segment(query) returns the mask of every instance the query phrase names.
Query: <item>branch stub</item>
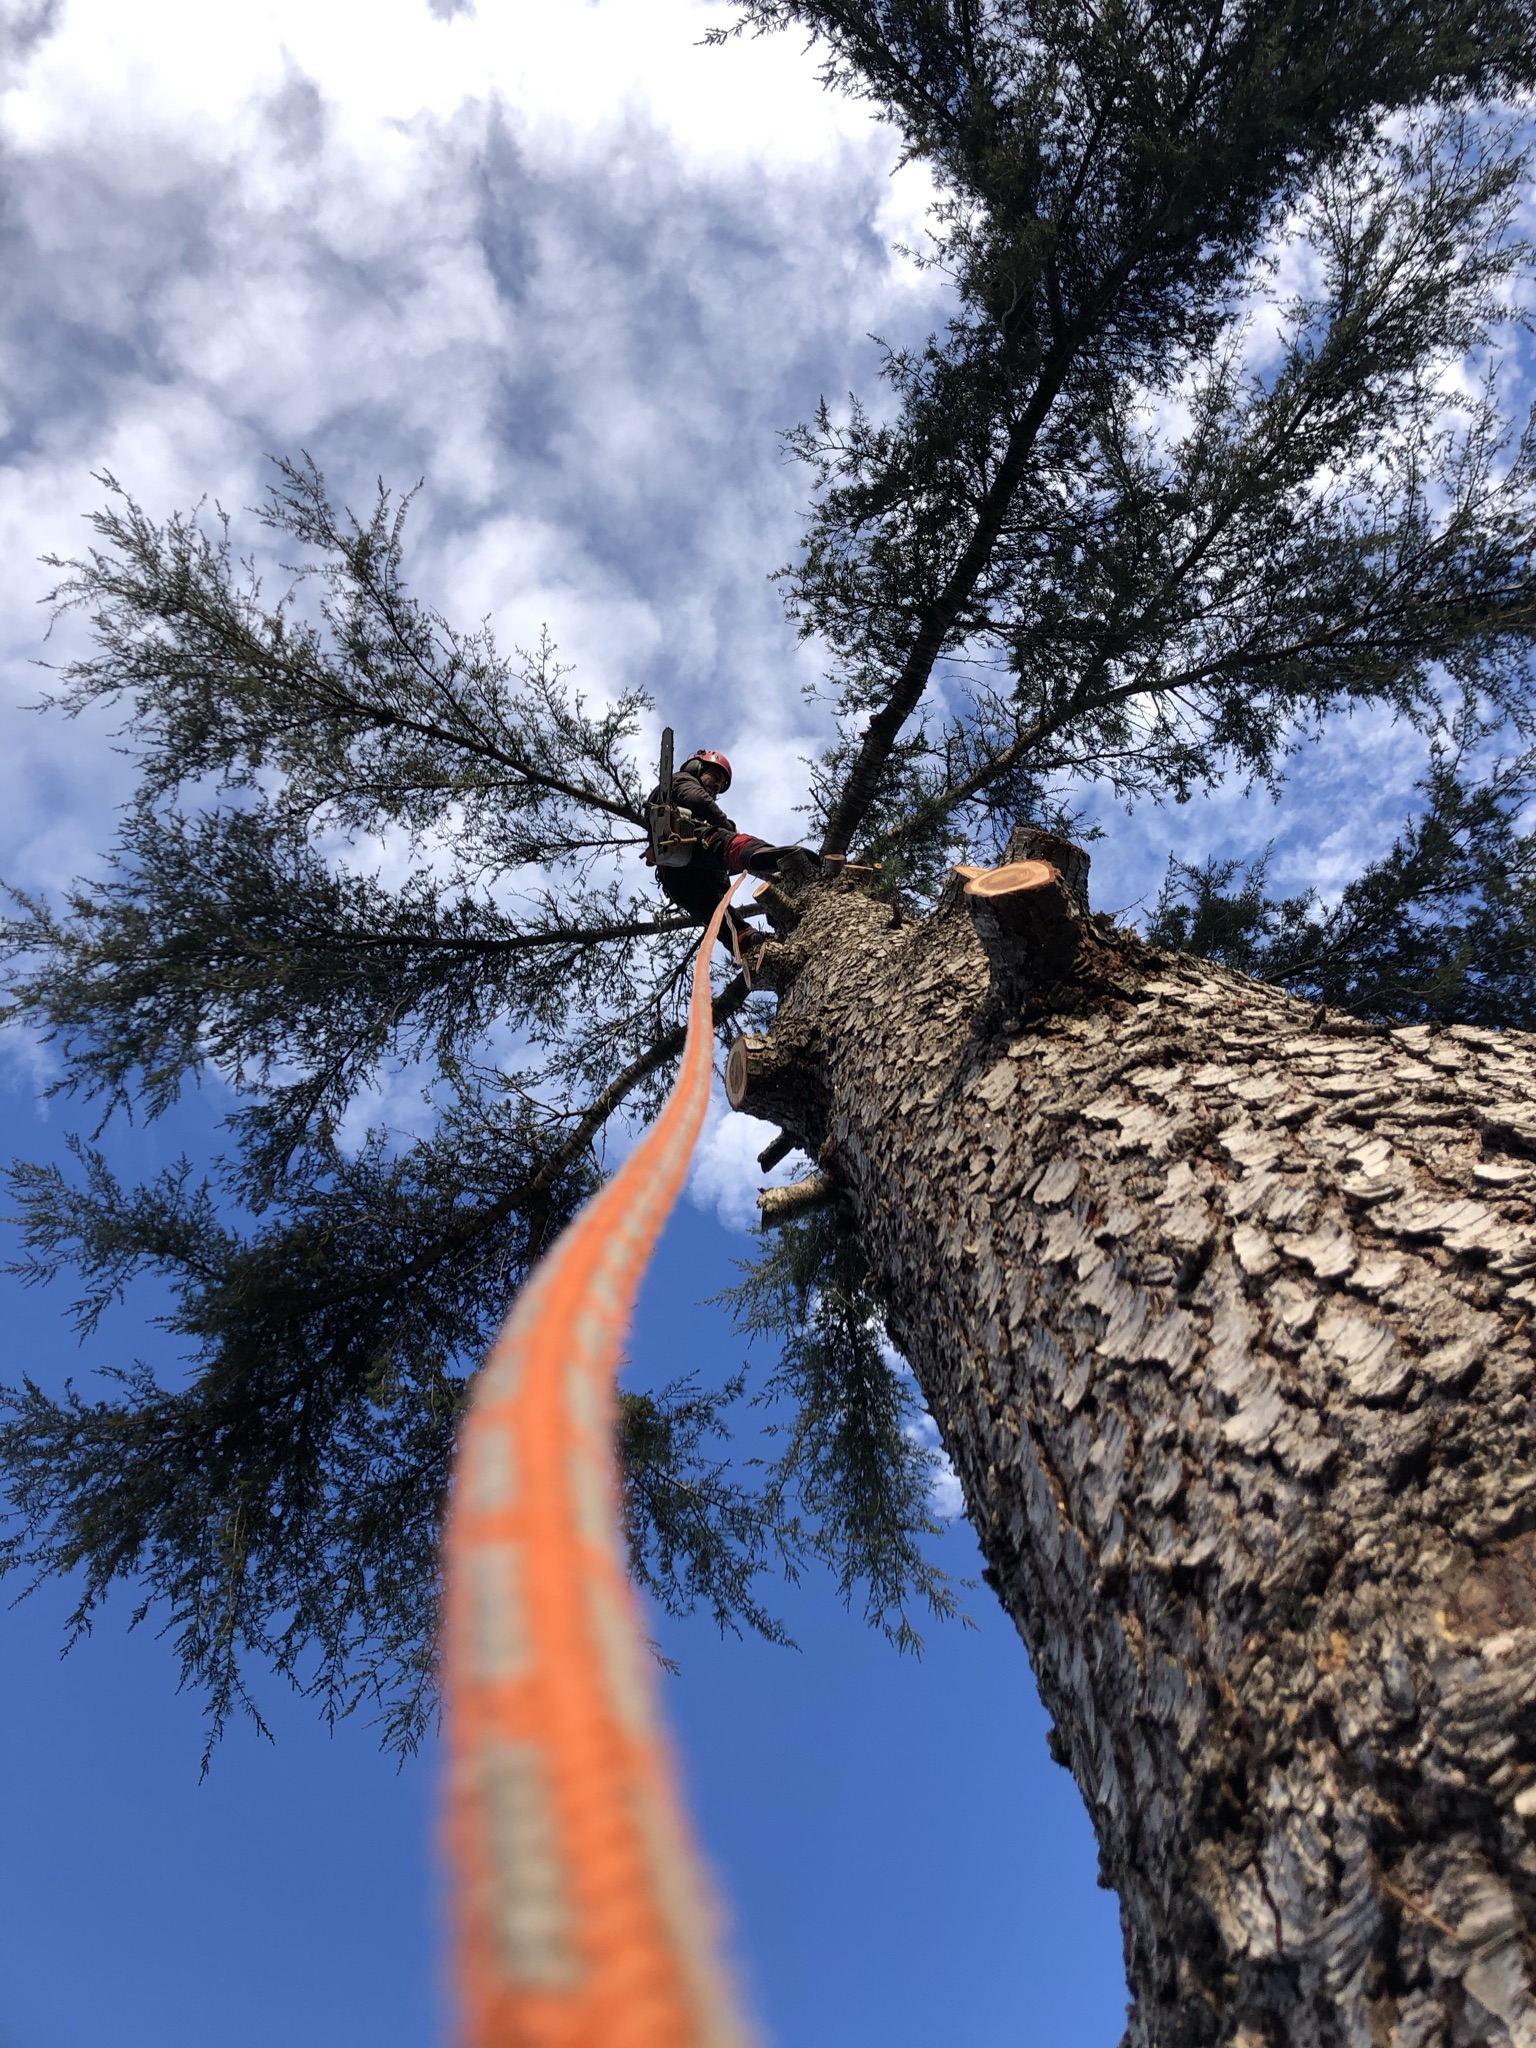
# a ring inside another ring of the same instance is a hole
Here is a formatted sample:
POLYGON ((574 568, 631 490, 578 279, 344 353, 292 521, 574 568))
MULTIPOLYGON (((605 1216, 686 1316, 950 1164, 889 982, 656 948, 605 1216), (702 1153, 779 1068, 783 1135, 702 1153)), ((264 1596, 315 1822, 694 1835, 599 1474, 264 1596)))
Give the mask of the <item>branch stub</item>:
POLYGON ((962 897, 989 962, 993 995, 1005 1010, 1014 1010, 1031 991, 1063 981, 1072 974, 1084 935, 1083 911, 1057 867, 1051 861, 1034 859, 1011 862, 997 868, 960 870, 964 877, 962 897))
POLYGON ((839 1194, 839 1185, 833 1177, 825 1173, 817 1173, 789 1186, 764 1189, 759 1193, 757 1203, 763 1230, 783 1225, 829 1205, 839 1194))
POLYGON ((762 1053, 766 1048, 767 1041, 758 1034, 742 1034, 733 1040, 728 1053, 725 1080, 726 1095, 730 1107, 736 1111, 742 1110, 746 1102, 751 1082, 750 1064, 753 1053, 762 1053))

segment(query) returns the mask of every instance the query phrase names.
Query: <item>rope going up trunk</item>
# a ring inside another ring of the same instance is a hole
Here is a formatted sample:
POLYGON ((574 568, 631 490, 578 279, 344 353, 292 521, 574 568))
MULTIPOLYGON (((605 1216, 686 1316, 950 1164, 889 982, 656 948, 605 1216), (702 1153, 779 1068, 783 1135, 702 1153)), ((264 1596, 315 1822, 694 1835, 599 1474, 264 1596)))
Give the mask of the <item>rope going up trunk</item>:
POLYGON ((613 1179, 584 1206, 533 1271, 474 1384, 461 1432, 445 1533, 444 1698, 448 1753, 448 1843, 455 1884, 456 1981, 461 2048, 747 2048, 748 2036, 720 1961, 711 1893, 691 1841, 655 1693, 654 1669, 627 1569, 614 1466, 614 1375, 644 1269, 681 1188, 707 1106, 713 1070, 710 957, 730 896, 723 897, 699 945, 682 1068, 659 1119, 613 1179))

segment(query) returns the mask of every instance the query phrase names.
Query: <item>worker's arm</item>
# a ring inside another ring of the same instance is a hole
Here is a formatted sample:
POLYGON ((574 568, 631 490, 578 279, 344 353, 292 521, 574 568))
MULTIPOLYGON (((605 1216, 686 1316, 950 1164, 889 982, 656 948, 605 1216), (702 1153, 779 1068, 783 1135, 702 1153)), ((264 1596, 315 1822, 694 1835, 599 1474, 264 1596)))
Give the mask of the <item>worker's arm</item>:
POLYGON ((680 773, 674 776, 672 787, 673 802, 687 807, 694 817, 719 829, 735 832, 735 824, 715 802, 702 782, 694 776, 680 773))

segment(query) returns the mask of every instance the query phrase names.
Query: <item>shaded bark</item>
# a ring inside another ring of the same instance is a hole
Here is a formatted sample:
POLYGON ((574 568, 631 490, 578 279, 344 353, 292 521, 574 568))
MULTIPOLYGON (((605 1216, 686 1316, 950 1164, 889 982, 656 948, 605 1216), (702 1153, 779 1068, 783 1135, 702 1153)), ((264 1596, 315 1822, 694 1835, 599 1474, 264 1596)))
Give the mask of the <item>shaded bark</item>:
POLYGON ((1100 1841, 1102 1877, 1121 1897, 1134 2048, 1311 2043, 1364 2048, 1536 2047, 1536 1430, 1529 1321, 1536 1298, 1536 1039, 1457 1027, 1388 1030, 1320 1011, 1198 959, 1157 952, 1087 916, 1083 876, 1081 942, 1064 978, 1000 979, 958 885, 930 921, 913 924, 843 880, 800 890, 792 944, 779 948, 780 1015, 766 1041, 743 1050, 741 1103, 774 1118, 845 1187, 896 1339, 913 1366, 962 1481, 995 1588, 1018 1626, 1100 1841))

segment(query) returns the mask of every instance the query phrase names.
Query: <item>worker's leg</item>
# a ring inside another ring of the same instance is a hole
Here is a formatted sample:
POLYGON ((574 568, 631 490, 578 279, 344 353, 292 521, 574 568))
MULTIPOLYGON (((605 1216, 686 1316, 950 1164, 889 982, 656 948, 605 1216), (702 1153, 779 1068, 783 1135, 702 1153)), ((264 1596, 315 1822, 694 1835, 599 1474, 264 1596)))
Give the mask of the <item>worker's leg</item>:
POLYGON ((730 838, 725 851, 726 864, 732 872, 746 871, 761 878, 769 878, 777 873, 783 856, 791 851, 803 851, 803 849, 774 845, 750 834, 740 833, 730 838))
MULTIPOLYGON (((706 860, 695 854, 693 859, 681 868, 663 868, 659 870, 662 887, 667 897, 701 926, 707 923, 720 899, 731 887, 731 878, 722 862, 706 860)), ((727 919, 739 933, 751 931, 751 927, 741 915, 733 910, 727 919)), ((723 924, 719 942, 729 951, 734 951, 729 932, 723 924)))
POLYGON ((667 867, 659 870, 662 889, 671 902, 700 924, 706 923, 730 882, 724 867, 702 860, 697 856, 683 867, 667 867))

